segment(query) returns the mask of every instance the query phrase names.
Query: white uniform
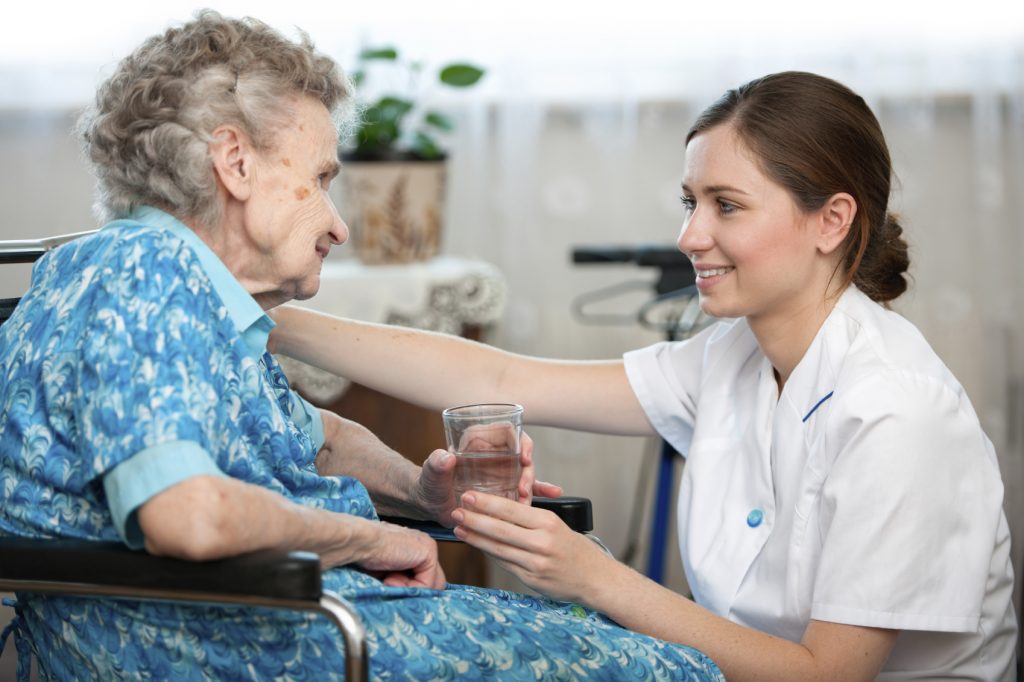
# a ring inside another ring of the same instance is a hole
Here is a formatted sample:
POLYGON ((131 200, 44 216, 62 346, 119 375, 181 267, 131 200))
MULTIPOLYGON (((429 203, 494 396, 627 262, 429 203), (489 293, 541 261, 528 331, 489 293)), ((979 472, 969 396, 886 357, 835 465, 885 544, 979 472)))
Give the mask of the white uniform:
POLYGON ((810 619, 903 630, 879 680, 904 680, 946 677, 982 680, 1013 680, 1016 637, 1008 527, 1002 507, 1003 489, 996 456, 963 389, 912 324, 850 287, 841 297, 779 396, 772 369, 745 320, 718 324, 685 342, 662 343, 626 354, 625 365, 632 386, 655 429, 687 458, 679 498, 679 539, 686 575, 696 601, 716 614, 765 632, 799 642, 810 619))

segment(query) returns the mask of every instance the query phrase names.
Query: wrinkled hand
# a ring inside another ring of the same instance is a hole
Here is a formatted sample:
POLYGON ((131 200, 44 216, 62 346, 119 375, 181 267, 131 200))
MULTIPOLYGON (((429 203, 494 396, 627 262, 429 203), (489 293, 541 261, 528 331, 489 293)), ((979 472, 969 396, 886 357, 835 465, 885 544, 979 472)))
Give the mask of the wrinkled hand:
POLYGON ((379 578, 387 585, 395 587, 414 587, 444 589, 447 582, 438 560, 437 543, 424 533, 381 521, 379 532, 368 553, 369 557, 356 563, 379 578))
POLYGON ((463 495, 463 508, 454 511, 452 516, 456 524, 454 532, 460 539, 492 556, 498 563, 529 587, 554 599, 584 603, 596 585, 602 585, 607 573, 617 562, 585 536, 572 530, 551 511, 525 506, 497 496, 471 491, 463 495))
MULTIPOLYGON (((454 480, 455 458, 449 451, 439 449, 432 452, 423 465, 417 487, 418 506, 430 517, 447 527, 456 525, 451 515, 458 506, 454 496, 454 480)), ((520 458, 522 469, 518 490, 519 494, 519 503, 529 506, 534 495, 545 497, 558 497, 563 492, 559 486, 535 480, 536 472, 532 456, 534 447, 532 439, 526 434, 522 434, 520 458)))

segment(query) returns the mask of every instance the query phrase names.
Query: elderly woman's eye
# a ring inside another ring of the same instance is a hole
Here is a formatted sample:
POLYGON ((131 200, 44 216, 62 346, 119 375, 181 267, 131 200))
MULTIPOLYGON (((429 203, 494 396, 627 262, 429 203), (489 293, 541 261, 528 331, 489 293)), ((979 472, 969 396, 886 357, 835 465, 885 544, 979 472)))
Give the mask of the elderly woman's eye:
POLYGON ((330 173, 325 172, 320 174, 317 178, 318 182, 323 189, 329 188, 333 175, 330 173))

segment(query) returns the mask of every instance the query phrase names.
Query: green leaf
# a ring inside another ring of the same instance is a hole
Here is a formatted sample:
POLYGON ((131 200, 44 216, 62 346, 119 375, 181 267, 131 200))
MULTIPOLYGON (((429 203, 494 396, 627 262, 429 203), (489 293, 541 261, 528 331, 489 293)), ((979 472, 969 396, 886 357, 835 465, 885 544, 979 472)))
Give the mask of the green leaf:
POLYGON ((411 146, 413 152, 420 157, 424 159, 433 159, 442 156, 441 149, 432 137, 422 132, 417 132, 414 136, 411 146))
POLYGON ((444 131, 451 131, 454 129, 454 125, 450 118, 449 118, 437 111, 431 111, 426 113, 424 120, 427 124, 444 131))
POLYGON ((442 69, 439 76, 441 81, 446 84, 455 87, 467 87, 476 84, 484 74, 483 70, 475 66, 467 64, 451 64, 442 69))
POLYGON ((376 148, 385 147, 391 144, 397 139, 399 132, 397 127, 393 122, 387 121, 369 121, 364 123, 358 131, 357 140, 358 146, 362 148, 376 148))
POLYGON ((384 47, 382 48, 365 48, 359 53, 358 60, 396 60, 398 56, 397 50, 392 47, 384 47))
POLYGON ((412 101, 391 96, 385 96, 378 101, 375 105, 369 108, 377 110, 378 116, 382 119, 395 120, 399 119, 411 111, 414 105, 412 101))
POLYGON ((357 87, 361 86, 365 80, 366 73, 362 70, 358 70, 351 73, 350 76, 352 83, 357 87))

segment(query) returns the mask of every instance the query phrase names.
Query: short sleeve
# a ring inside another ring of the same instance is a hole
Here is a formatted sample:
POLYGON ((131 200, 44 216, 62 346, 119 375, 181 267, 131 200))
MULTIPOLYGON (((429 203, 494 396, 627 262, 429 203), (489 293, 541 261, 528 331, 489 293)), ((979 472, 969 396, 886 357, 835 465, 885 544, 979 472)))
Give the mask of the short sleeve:
POLYGON ((292 389, 290 393, 291 409, 291 418, 296 425, 310 436, 314 447, 314 452, 318 452, 323 446, 325 442, 325 436, 322 416, 319 409, 314 406, 292 389))
POLYGON ((689 450, 694 428, 699 391, 707 342, 715 331, 712 327, 689 339, 677 342, 662 342, 624 354, 624 365, 629 382, 642 407, 655 430, 679 452, 685 455, 689 450))
MULTIPOLYGON (((132 237, 101 265, 93 284, 96 289, 80 349, 73 406, 79 426, 77 448, 97 478, 137 454, 159 445, 185 441, 194 443, 207 452, 215 452, 209 436, 225 407, 220 400, 224 368, 232 363, 226 355, 231 340, 224 337, 226 310, 212 298, 209 282, 194 256, 179 240, 146 234, 132 237)), ((245 381, 245 374, 231 380, 245 381)))
POLYGON ((194 476, 205 475, 224 476, 205 449, 192 441, 164 442, 146 449, 119 464, 103 477, 104 489, 116 529, 126 544, 134 550, 144 547, 144 536, 137 520, 137 510, 152 497, 172 486, 194 476))
POLYGON ((890 371, 861 382, 838 402, 825 437, 833 441, 824 448, 838 453, 823 487, 820 526, 824 535, 822 556, 815 582, 811 617, 820 620, 886 628, 973 633, 978 627, 1001 512, 1002 488, 994 452, 963 393, 938 380, 890 371))

